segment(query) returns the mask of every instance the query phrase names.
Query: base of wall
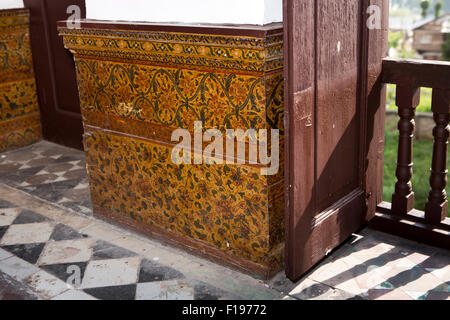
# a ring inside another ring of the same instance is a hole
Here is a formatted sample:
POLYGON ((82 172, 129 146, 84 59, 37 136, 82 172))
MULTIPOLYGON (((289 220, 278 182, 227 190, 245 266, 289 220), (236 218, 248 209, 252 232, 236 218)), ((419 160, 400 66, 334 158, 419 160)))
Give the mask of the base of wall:
POLYGON ((23 116, 4 121, 0 121, 0 152, 3 152, 25 147, 42 140, 41 127, 39 121, 40 116, 38 112, 23 116))
MULTIPOLYGON (((179 248, 195 255, 244 273, 256 278, 261 278, 265 280, 270 279, 283 269, 281 265, 279 268, 272 268, 265 266, 234 256, 229 255, 214 247, 200 241, 178 235, 156 226, 144 225, 128 217, 120 215, 95 205, 93 206, 94 216, 97 218, 120 227, 125 227, 146 236, 157 240, 165 244, 179 248)), ((284 243, 275 250, 278 251, 284 251, 284 243)))

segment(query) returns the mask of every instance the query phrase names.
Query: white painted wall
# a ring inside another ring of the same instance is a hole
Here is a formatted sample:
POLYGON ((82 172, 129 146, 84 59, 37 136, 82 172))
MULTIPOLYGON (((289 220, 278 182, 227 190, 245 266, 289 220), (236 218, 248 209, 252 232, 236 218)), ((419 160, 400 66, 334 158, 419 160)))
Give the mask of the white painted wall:
POLYGON ((22 8, 24 7, 23 0, 0 0, 0 9, 9 9, 18 8, 22 8))
POLYGON ((125 0, 86 0, 87 19, 153 22, 205 23, 242 24, 248 24, 261 25, 273 22, 278 22, 282 21, 282 0, 125 0))

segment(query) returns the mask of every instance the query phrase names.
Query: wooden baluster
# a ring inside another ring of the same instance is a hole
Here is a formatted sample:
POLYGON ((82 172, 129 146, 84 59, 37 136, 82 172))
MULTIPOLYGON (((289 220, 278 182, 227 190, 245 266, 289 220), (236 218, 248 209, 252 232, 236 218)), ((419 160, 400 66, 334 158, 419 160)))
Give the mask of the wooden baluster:
POLYGON ((433 155, 430 182, 431 188, 425 211, 425 217, 427 221, 433 224, 437 224, 446 219, 448 207, 447 195, 445 189, 447 182, 447 157, 448 141, 450 133, 449 119, 450 105, 450 91, 434 89, 432 99, 432 110, 436 126, 433 131, 434 141, 433 155))
POLYGON ((396 94, 396 103, 400 120, 398 124, 399 134, 398 157, 397 168, 396 172, 397 182, 395 186, 395 191, 392 197, 392 214, 405 215, 414 208, 414 194, 411 181, 413 170, 412 156, 414 132, 415 128, 415 109, 418 105, 420 101, 420 88, 402 85, 397 85, 396 94))

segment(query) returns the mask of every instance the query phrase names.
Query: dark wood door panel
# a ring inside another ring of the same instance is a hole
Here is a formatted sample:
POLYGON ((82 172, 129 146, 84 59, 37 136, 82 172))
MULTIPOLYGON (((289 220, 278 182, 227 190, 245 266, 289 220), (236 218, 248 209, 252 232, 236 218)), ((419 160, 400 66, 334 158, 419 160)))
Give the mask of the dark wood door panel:
POLYGON ((382 96, 383 90, 380 80, 382 58, 386 55, 388 8, 388 0, 284 0, 285 68, 286 185, 286 274, 293 280, 298 278, 370 219, 373 215, 382 193, 382 158, 384 125, 382 116, 384 109, 382 96), (369 30, 366 26, 368 6, 376 4, 382 9, 382 30, 369 30))
POLYGON ((64 48, 62 37, 58 37, 56 21, 68 19, 67 8, 71 5, 78 5, 81 10, 81 17, 85 17, 85 0, 24 0, 25 6, 30 9, 31 20, 30 25, 30 35, 41 113, 44 139, 78 149, 83 149, 82 140, 83 130, 76 79, 74 60, 72 54, 64 48))
POLYGON ((360 38, 362 25, 361 23, 362 1, 351 1, 340 0, 336 1, 317 1, 317 29, 316 33, 317 57, 317 96, 316 115, 317 123, 316 127, 317 147, 317 202, 319 211, 324 210, 342 197, 358 187, 358 145, 360 123, 358 109, 359 104, 358 96, 359 76, 361 67, 360 60, 360 38))

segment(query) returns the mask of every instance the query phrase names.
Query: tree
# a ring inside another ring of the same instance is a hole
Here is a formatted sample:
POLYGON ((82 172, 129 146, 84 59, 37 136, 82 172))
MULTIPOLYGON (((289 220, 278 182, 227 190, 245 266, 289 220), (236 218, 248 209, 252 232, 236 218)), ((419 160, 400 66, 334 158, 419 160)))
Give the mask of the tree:
POLYGON ((440 0, 436 2, 435 7, 435 17, 438 18, 441 16, 442 8, 443 8, 443 4, 441 0, 440 0))
POLYGON ((422 13, 421 13, 423 18, 426 18, 428 15, 428 10, 430 6, 430 1, 428 0, 423 0, 420 2, 421 10, 422 8, 422 13))
POLYGON ((450 61, 450 35, 447 35, 446 40, 442 45, 442 50, 441 48, 442 54, 442 60, 445 61, 450 61))

